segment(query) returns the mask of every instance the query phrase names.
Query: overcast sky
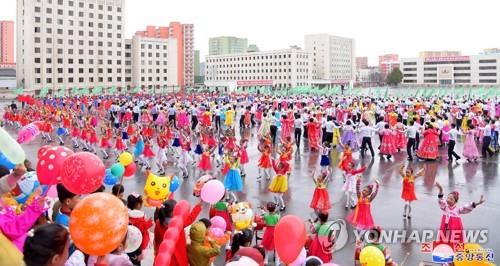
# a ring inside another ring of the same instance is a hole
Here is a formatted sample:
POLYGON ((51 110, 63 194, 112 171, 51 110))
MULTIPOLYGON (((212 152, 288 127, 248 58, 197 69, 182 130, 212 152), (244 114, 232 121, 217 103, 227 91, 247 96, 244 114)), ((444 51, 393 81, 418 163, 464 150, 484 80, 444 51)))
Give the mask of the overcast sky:
MULTIPOLYGON (((195 48, 201 50, 202 55, 208 54, 208 38, 223 35, 249 38, 249 43, 256 44, 262 50, 283 49, 293 45, 303 46, 303 38, 304 34, 321 33, 356 38, 356 56, 368 56, 370 65, 376 64, 378 55, 386 53, 397 53, 404 57, 414 57, 422 50, 460 50, 464 54, 478 54, 483 48, 500 47, 500 0, 458 1, 454 0, 286 0, 126 0, 125 27, 127 39, 137 30, 141 30, 147 25, 167 25, 171 21, 195 24, 195 48)), ((0 0, 0 19, 15 20, 16 0, 0 0)))

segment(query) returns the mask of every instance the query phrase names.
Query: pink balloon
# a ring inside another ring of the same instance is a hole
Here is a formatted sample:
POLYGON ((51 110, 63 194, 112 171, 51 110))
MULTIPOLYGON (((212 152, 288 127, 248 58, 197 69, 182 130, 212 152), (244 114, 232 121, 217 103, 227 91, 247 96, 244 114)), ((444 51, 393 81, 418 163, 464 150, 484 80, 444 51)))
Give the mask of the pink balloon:
POLYGON ((302 249, 299 255, 290 265, 291 266, 302 266, 306 261, 307 256, 305 248, 302 248, 302 249))
POLYGON ((105 174, 105 167, 102 161, 95 154, 87 152, 79 152, 68 157, 64 162, 61 171, 62 183, 68 190, 76 194, 88 194, 97 190, 102 184, 105 174))
POLYGON ((220 216, 215 216, 210 219, 210 220, 212 224, 211 228, 219 228, 225 230, 227 225, 225 219, 220 216))
POLYGON ((42 146, 46 150, 39 154, 39 159, 37 163, 36 170, 39 182, 43 185, 54 185, 62 182, 61 172, 62 166, 65 160, 75 153, 73 151, 63 146, 50 147, 42 146))
POLYGON ((219 238, 224 236, 225 233, 223 229, 219 228, 212 228, 211 226, 210 231, 210 233, 215 237, 219 238))
POLYGON ((219 201, 224 195, 225 190, 224 186, 222 182, 218 180, 210 180, 203 185, 200 196, 203 201, 210 204, 213 204, 219 201))
POLYGON ((40 131, 38 127, 32 123, 23 127, 19 130, 18 135, 17 142, 21 144, 26 143, 28 143, 35 139, 40 133, 40 131))
POLYGON ((47 197, 56 199, 58 197, 57 188, 55 185, 51 185, 48 190, 46 195, 47 197))

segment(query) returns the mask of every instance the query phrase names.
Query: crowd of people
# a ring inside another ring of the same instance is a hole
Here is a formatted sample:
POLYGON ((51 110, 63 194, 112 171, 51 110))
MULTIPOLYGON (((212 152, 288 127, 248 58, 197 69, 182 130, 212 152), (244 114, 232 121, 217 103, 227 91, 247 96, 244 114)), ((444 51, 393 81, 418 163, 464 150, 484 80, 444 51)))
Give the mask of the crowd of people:
MULTIPOLYGON (((101 155, 103 160, 112 160, 124 151, 132 151, 139 166, 138 175, 152 171, 161 176, 168 173, 195 179, 208 174, 223 181, 226 192, 224 198, 211 206, 210 217, 220 216, 226 219, 227 241, 217 241, 208 234, 213 222, 207 218, 199 218, 203 204, 197 204, 190 213, 189 243, 184 247, 187 251, 187 264, 194 266, 208 266, 224 249, 226 265, 279 265, 280 260, 275 248, 274 229, 287 207, 284 197, 289 188, 289 178, 293 171, 293 158, 305 150, 319 154, 321 159, 312 177, 315 187, 308 207, 315 213, 315 219, 310 221, 308 240, 305 247, 308 258, 297 265, 319 265, 335 261, 333 250, 325 250, 319 234, 327 228, 331 209, 330 191, 337 189, 329 185, 334 167, 343 173, 346 210, 352 209, 346 219, 358 231, 382 230, 372 218, 371 205, 378 193, 383 193, 376 178, 366 183, 360 175, 367 169, 352 158, 354 153, 359 153, 360 157, 390 161, 398 153, 406 153, 408 161, 444 160, 469 163, 496 157, 499 150, 498 135, 500 128, 500 104, 496 100, 439 98, 381 99, 361 96, 343 97, 296 96, 276 97, 251 94, 194 94, 190 95, 146 95, 92 96, 33 99, 12 104, 3 109, 2 126, 12 132, 37 122, 42 143, 65 146, 101 155), (259 222, 264 231, 263 237, 256 242, 256 226, 239 230, 231 219, 230 207, 239 201, 238 194, 246 186, 253 186, 257 183, 267 183, 266 189, 273 194, 274 200, 262 206, 259 222), (258 139, 259 159, 251 160, 247 151, 250 138, 258 139), (332 165, 331 153, 341 152, 339 165, 332 165), (258 176, 247 175, 247 167, 258 167, 258 176), (456 144, 463 138, 463 151, 457 151, 456 144), (447 148, 447 156, 441 159, 440 149, 447 148)), ((129 223, 139 228, 143 237, 140 247, 132 252, 125 252, 126 241, 107 256, 93 256, 85 253, 72 243, 68 229, 72 211, 82 197, 57 184, 57 201, 49 207, 43 195, 37 194, 15 214, 4 199, 0 207, 0 246, 14 245, 8 250, 23 254, 25 265, 140 265, 150 245, 156 256, 176 206, 176 200, 169 199, 155 209, 155 217, 148 217, 143 210, 143 195, 133 193, 125 197, 123 184, 113 185, 112 192, 129 208, 129 223)), ((439 207, 443 212, 440 238, 450 241, 463 241, 461 216, 485 202, 485 197, 458 207, 459 191, 445 195, 440 183, 436 183, 439 207)), ((414 187, 415 179, 425 174, 425 167, 417 170, 403 164, 399 171, 403 178, 401 198, 405 203, 403 213, 404 219, 411 219, 412 202, 418 199, 414 187)), ((27 162, 10 170, 0 165, 0 194, 6 194, 18 189, 17 182, 28 172, 36 170, 27 162)), ((387 247, 380 243, 375 243, 385 256, 386 265, 396 265, 387 247)), ((353 263, 359 264, 359 250, 374 243, 358 242, 353 263)), ((15 258, 1 251, 0 264, 15 258)))

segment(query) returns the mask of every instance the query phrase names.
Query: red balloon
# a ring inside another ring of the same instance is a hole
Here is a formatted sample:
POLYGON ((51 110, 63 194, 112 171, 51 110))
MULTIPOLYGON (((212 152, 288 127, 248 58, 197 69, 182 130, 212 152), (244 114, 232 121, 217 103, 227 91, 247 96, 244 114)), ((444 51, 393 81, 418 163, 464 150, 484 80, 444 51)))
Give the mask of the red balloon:
POLYGON ((38 151, 37 158, 39 159, 42 155, 45 152, 49 149, 53 147, 50 145, 45 145, 41 147, 40 148, 38 151))
POLYGON ((174 216, 178 216, 182 217, 183 221, 183 225, 188 219, 188 217, 190 213, 190 207, 191 209, 189 202, 185 200, 178 201, 174 208, 173 213, 174 216))
POLYGON ((167 239, 164 239, 159 247, 158 253, 156 256, 154 265, 170 265, 170 264, 173 254, 175 246, 175 242, 171 240, 167 239))
POLYGON ((66 147, 62 146, 50 147, 44 146, 39 149, 38 160, 36 168, 37 175, 39 182, 43 185, 54 185, 62 182, 61 172, 64 161, 75 153, 66 147), (45 147, 45 149, 42 153, 39 151, 45 147))
POLYGON ((129 177, 134 175, 136 171, 137 167, 135 163, 133 161, 132 163, 125 167, 124 177, 129 177))
POLYGON ((105 174, 105 167, 102 161, 95 154, 87 152, 79 152, 70 156, 65 160, 61 171, 62 183, 68 190, 76 194, 88 194, 97 190, 102 184, 105 174))
POLYGON ((174 216, 169 222, 168 227, 171 228, 178 228, 179 230, 184 228, 184 221, 183 223, 182 217, 178 216, 174 216))
POLYGON ((275 228, 274 233, 274 242, 276 251, 280 259, 287 264, 293 263, 299 255, 301 251, 304 246, 306 239, 306 228, 303 220, 296 216, 292 215, 286 215, 279 221, 275 228))

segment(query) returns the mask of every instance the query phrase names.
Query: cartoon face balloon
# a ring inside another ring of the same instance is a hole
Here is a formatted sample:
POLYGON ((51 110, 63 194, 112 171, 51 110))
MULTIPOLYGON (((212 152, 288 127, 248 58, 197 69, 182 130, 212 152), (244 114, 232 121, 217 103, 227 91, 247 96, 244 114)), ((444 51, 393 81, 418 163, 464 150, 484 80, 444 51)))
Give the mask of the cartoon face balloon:
MULTIPOLYGON (((19 180, 14 188, 11 192, 12 195, 16 200, 19 204, 24 204, 28 199, 36 190, 40 185, 35 171, 32 172, 28 172, 19 180)), ((42 193, 48 188, 46 186, 43 186, 41 191, 39 192, 42 193)))
POLYGON ((153 206, 159 206, 168 197, 170 192, 170 188, 171 176, 163 177, 157 176, 150 172, 149 173, 145 185, 144 190, 147 200, 148 205, 153 206))
POLYGON ((233 204, 230 208, 231 217, 234 223, 237 230, 241 230, 250 228, 254 226, 253 224, 254 220, 254 214, 250 203, 246 202, 241 202, 239 203, 233 204))

